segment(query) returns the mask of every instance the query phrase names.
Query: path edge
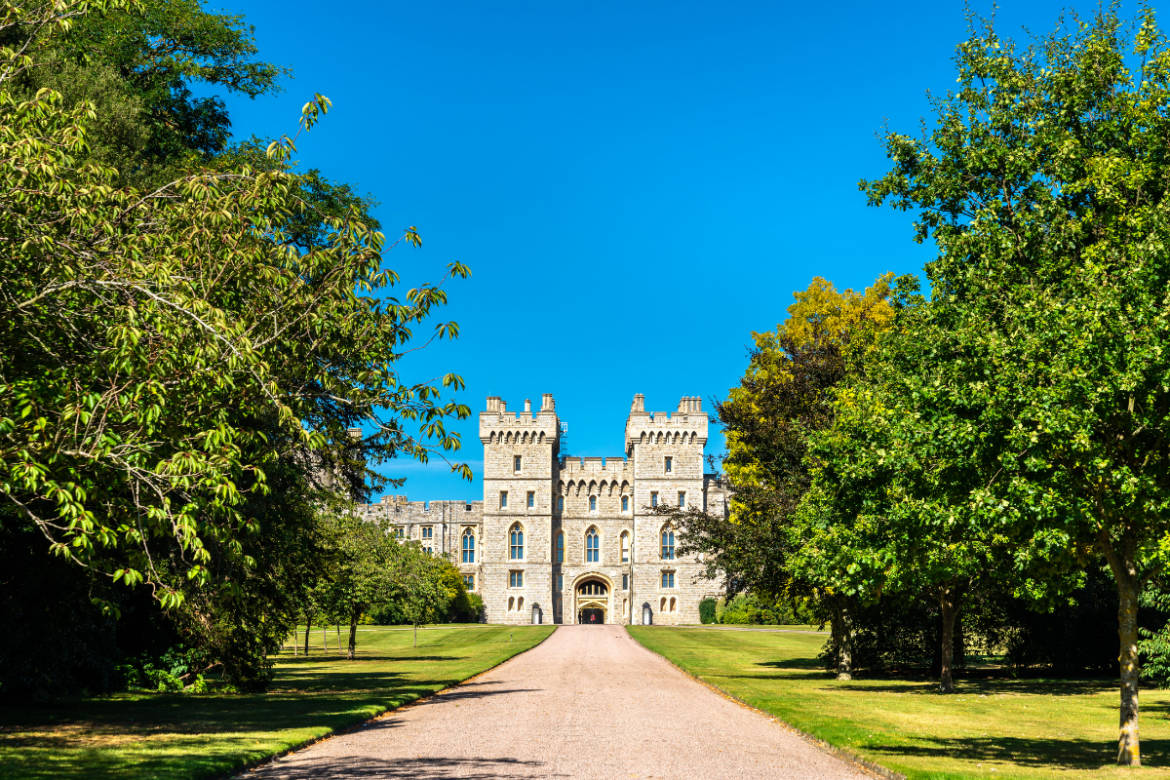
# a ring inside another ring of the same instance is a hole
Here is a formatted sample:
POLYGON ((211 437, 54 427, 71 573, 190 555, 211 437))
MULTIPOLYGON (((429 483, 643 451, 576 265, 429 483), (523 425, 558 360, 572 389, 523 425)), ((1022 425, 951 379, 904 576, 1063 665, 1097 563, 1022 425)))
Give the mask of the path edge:
POLYGON ((513 654, 471 676, 427 694, 403 701, 392 707, 387 707, 376 714, 353 724, 304 741, 263 758, 247 762, 241 766, 224 773, 211 775, 213 777, 226 779, 234 778, 271 763, 285 756, 304 749, 324 740, 356 732, 371 726, 375 722, 395 713, 406 707, 415 705, 433 698, 447 691, 477 679, 520 656, 536 649, 556 633, 560 626, 556 624, 546 636, 531 647, 513 654))
POLYGON ((815 746, 846 762, 887 780, 907 780, 906 776, 871 761, 850 750, 837 746, 794 726, 776 715, 763 710, 730 693, 687 670, 669 658, 643 644, 628 631, 628 626, 623 626, 628 638, 644 650, 661 659, 691 679, 722 697, 763 716, 815 746))

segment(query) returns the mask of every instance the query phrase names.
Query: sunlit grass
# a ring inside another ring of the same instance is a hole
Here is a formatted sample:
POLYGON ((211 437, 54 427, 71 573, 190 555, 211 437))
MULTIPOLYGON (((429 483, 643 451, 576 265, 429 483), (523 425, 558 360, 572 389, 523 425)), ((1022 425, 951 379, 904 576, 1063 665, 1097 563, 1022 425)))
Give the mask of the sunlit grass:
POLYGON ((0 778, 117 777, 192 778, 220 775, 359 722, 475 675, 544 640, 554 628, 550 626, 469 626, 419 630, 417 648, 412 647, 412 631, 365 627, 359 636, 357 660, 350 662, 335 650, 322 654, 320 631, 310 633, 311 656, 280 655, 275 683, 270 693, 251 695, 179 695, 129 694, 91 698, 64 704, 0 708, 0 778))
POLYGON ((801 632, 771 632, 635 626, 628 629, 637 641, 714 686, 814 736, 912 778, 1137 778, 1170 777, 1170 690, 1143 690, 1141 731, 1144 768, 1126 771, 1115 766, 1118 692, 1116 683, 1108 680, 990 679, 958 679, 956 695, 940 696, 933 681, 871 678, 839 683, 816 660, 825 636, 801 632))

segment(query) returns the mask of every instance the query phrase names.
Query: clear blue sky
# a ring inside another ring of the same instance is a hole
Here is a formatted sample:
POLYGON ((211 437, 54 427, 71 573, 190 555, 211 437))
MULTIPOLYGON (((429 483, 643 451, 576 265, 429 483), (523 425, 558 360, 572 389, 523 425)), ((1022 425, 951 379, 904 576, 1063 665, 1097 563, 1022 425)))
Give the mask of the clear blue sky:
MULTIPOLYGON (((397 249, 386 258, 408 285, 437 277, 451 258, 470 264, 473 278, 452 284, 445 318, 460 322, 462 336, 412 356, 402 364, 407 380, 461 372, 473 418, 457 426, 477 480, 469 485, 442 465, 392 464, 386 472, 409 480, 402 491, 415 499, 480 498, 477 416, 486 395, 502 395, 512 410, 551 391, 569 428, 572 455, 621 455, 624 422, 634 392, 645 393, 648 410, 673 410, 683 395, 724 397, 746 366, 751 331, 775 328, 795 292, 820 274, 841 287, 864 287, 883 271, 919 272, 932 249, 912 243, 910 215, 867 207, 856 183, 883 174, 886 163, 877 135, 884 126, 913 133, 929 110, 925 92, 943 93, 955 83, 952 52, 967 30, 961 2, 707 3, 673 2, 240 2, 219 6, 252 22, 263 58, 294 71, 275 97, 228 100, 238 137, 292 133, 302 104, 317 91, 330 97, 335 109, 300 145, 302 162, 374 196, 387 235, 416 224, 425 242, 421 250, 397 249)), ((1001 0, 996 26, 1004 34, 1051 30, 1065 7, 1091 12, 1097 4, 1001 0)), ((707 453, 720 454, 722 439, 713 435, 707 453)), ((991 2, 976 0, 974 11, 990 12, 991 2)))

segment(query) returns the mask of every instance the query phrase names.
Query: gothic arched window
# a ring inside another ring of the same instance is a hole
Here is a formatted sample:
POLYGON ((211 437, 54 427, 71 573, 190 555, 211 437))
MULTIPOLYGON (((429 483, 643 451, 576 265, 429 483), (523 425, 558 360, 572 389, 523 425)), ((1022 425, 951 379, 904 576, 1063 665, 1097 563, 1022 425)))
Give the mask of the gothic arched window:
POLYGON ((675 557, 675 534, 673 528, 669 524, 663 527, 661 534, 661 559, 666 560, 673 560, 675 557))
POLYGON ((586 533, 585 540, 586 563, 595 563, 599 561, 599 536, 596 527, 590 527, 586 533))
POLYGON ((511 528, 509 534, 509 556, 511 560, 521 560, 524 556, 524 532, 522 527, 519 523, 515 523, 511 528))
POLYGON ((475 538, 473 530, 469 528, 462 533, 462 563, 475 563, 475 538))

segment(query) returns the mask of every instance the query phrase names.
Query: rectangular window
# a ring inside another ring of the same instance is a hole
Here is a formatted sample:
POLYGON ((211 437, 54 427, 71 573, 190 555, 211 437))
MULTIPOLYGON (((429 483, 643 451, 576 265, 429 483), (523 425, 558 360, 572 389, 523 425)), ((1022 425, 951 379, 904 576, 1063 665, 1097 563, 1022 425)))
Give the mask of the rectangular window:
POLYGON ((433 526, 424 526, 421 530, 421 538, 425 540, 426 539, 433 539, 433 526))
POLYGON ((658 503, 658 492, 651 492, 651 507, 657 507, 658 503))
POLYGON ((514 588, 518 588, 523 587, 523 571, 513 570, 509 574, 509 587, 514 588))
POLYGON ((685 507, 686 499, 686 495, 685 491, 678 491, 678 506, 681 508, 685 507))
POLYGON ((589 511, 597 511, 597 496, 589 496, 589 511))
POLYGON ((665 456, 664 461, 664 469, 667 474, 672 472, 672 456, 665 456))
POLYGON ((558 574, 556 580, 556 587, 557 591, 563 591, 563 575, 558 574))
POLYGON ((508 496, 507 491, 501 491, 499 497, 499 504, 500 508, 507 508, 507 500, 508 496))
POLYGON ((629 574, 622 574, 622 590, 629 590, 629 574))
POLYGON ((564 508, 564 496, 559 496, 557 500, 557 508, 559 512, 563 512, 564 508))
POLYGON ((522 460, 521 456, 518 455, 514 456, 513 468, 514 472, 520 472, 522 460))
POLYGON ((661 574, 661 588, 675 588, 675 571, 663 571, 661 574))
POLYGON ((627 512, 629 507, 629 496, 621 496, 621 512, 627 512))
POLYGON ((401 539, 405 538, 405 529, 402 525, 395 528, 395 534, 396 538, 401 539))
POLYGON ((526 497, 527 507, 532 509, 535 505, 535 493, 532 491, 528 491, 526 497))
POLYGON ((473 591, 475 587, 475 576, 472 574, 468 574, 463 577, 465 588, 468 591, 473 591))
POLYGON ((422 549, 428 554, 433 552, 432 546, 428 544, 424 544, 422 549))

